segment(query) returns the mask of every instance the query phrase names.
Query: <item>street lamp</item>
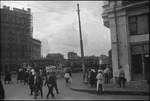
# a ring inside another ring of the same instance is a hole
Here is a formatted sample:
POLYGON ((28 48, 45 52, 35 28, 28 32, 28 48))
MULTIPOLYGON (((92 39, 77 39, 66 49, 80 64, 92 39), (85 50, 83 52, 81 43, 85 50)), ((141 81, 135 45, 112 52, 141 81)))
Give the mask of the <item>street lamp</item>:
POLYGON ((83 45, 82 35, 81 26, 80 17, 80 13, 79 4, 77 4, 77 9, 79 22, 79 30, 80 36, 80 40, 81 54, 81 58, 82 64, 83 76, 85 72, 84 58, 84 54, 83 45))

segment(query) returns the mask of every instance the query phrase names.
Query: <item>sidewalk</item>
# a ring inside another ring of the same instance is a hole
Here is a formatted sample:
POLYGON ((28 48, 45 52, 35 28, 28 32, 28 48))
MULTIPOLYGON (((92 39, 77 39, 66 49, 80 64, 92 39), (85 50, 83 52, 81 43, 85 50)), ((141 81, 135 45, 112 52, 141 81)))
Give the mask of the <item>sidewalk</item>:
MULTIPOLYGON (((145 95, 149 96, 149 85, 147 84, 143 84, 139 85, 132 83, 126 83, 126 87, 124 88, 119 88, 119 85, 114 83, 111 83, 107 84, 103 84, 104 92, 104 94, 119 95, 145 95)), ((96 88, 89 88, 89 86, 85 86, 83 83, 82 77, 82 73, 74 73, 72 77, 72 81, 71 88, 72 90, 86 92, 94 94, 97 94, 96 88)))

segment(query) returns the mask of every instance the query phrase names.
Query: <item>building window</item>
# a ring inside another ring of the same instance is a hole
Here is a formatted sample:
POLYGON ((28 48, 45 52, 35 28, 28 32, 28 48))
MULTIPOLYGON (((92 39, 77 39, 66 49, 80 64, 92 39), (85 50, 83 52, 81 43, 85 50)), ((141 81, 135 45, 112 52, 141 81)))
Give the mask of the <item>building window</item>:
POLYGON ((149 13, 145 13, 143 14, 134 16, 130 16, 128 19, 129 23, 129 29, 130 35, 136 35, 145 34, 149 34, 149 13))

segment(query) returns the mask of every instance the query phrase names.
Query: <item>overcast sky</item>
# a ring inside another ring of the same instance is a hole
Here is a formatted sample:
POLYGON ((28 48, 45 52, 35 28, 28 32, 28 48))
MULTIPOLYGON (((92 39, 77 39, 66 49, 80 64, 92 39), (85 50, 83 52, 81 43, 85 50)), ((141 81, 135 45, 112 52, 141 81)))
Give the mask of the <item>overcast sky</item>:
POLYGON ((94 56, 99 56, 102 54, 108 55, 108 51, 109 51, 111 47, 110 36, 110 30, 103 25, 103 20, 101 16, 103 9, 102 10, 103 1, 1 1, 1 5, 4 5, 12 7, 16 7, 22 9, 23 7, 26 11, 28 7, 32 9, 31 10, 33 14, 33 37, 42 41, 42 53, 44 57, 48 53, 62 53, 67 59, 67 53, 73 51, 77 53, 80 57, 81 50, 80 52, 80 42, 78 21, 77 8, 77 3, 79 3, 80 7, 81 26, 82 32, 83 41, 84 49, 84 55, 87 56, 96 55, 94 56))

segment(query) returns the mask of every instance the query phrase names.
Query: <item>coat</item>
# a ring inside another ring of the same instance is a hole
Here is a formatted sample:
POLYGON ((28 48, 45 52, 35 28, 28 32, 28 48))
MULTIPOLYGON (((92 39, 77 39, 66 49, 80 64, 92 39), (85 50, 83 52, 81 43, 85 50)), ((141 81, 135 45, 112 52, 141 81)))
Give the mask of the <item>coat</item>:
POLYGON ((103 82, 104 78, 102 73, 98 73, 96 77, 97 81, 97 90, 98 92, 98 88, 99 84, 103 84, 103 82))

